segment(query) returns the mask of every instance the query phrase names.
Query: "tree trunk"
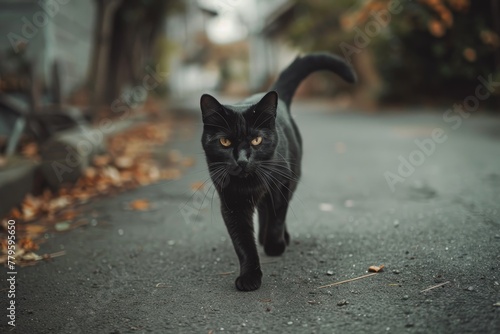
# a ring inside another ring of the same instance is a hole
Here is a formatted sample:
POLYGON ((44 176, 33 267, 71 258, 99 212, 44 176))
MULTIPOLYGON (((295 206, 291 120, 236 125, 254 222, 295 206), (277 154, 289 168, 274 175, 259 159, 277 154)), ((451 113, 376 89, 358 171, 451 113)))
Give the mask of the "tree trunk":
POLYGON ((97 4, 97 20, 95 34, 95 44, 92 60, 92 64, 90 67, 89 80, 89 84, 91 88, 91 100, 93 116, 95 116, 98 110, 98 107, 101 106, 105 99, 105 95, 104 94, 107 81, 109 65, 110 41, 112 31, 114 15, 118 7, 122 2, 122 0, 112 0, 108 1, 104 0, 96 0, 97 4))

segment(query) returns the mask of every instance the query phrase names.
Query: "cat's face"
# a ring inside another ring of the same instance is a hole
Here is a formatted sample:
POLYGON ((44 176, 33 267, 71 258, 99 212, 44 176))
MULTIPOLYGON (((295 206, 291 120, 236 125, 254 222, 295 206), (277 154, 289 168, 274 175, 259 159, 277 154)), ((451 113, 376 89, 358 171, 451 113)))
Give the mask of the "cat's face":
POLYGON ((201 97, 201 108, 203 117, 204 129, 202 137, 202 143, 210 170, 212 174, 218 171, 222 174, 228 174, 236 177, 245 178, 258 173, 259 164, 273 158, 278 143, 275 125, 277 102, 278 98, 276 92, 269 92, 257 104, 244 108, 239 107, 223 106, 213 97, 206 94, 201 97))

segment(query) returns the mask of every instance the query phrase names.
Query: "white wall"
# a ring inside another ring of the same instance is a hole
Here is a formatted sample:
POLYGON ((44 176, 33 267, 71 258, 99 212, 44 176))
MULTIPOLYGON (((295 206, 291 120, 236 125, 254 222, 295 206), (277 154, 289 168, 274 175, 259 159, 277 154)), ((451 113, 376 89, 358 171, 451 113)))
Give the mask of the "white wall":
MULTIPOLYGON (((20 41, 26 44, 26 58, 35 65, 38 76, 43 79, 46 83, 50 84, 52 65, 56 59, 60 62, 61 68, 62 94, 66 96, 85 82, 90 63, 95 22, 95 8, 94 1, 66 0, 2 0, 0 4, 0 48, 3 58, 6 52, 20 52, 14 41, 20 41), (43 5, 48 6, 49 10, 42 9, 43 5)), ((10 64, 2 64, 3 68, 10 64)))

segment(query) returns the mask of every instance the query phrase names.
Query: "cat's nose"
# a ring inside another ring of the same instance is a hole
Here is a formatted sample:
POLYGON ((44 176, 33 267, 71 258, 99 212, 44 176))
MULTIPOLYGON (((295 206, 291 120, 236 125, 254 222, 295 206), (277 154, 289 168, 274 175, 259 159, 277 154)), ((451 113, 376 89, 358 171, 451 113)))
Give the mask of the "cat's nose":
POLYGON ((248 164, 248 160, 244 161, 239 160, 238 163, 237 161, 239 168, 240 166, 243 171, 247 169, 246 168, 248 164))
POLYGON ((247 154, 245 150, 241 150, 239 153, 237 161, 237 163, 244 171, 246 167, 247 166, 249 161, 248 160, 247 154))

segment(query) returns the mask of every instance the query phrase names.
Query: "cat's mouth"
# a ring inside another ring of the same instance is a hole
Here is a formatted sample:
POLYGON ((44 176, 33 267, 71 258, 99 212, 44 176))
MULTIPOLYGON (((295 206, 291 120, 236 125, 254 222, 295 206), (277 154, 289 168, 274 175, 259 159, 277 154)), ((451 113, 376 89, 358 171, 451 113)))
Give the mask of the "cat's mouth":
POLYGON ((231 174, 239 178, 246 178, 252 175, 252 171, 247 168, 243 168, 240 166, 236 166, 235 169, 234 167, 230 173, 231 174))
POLYGON ((242 170, 235 174, 236 177, 241 178, 246 178, 250 176, 251 174, 252 173, 246 170, 242 170))

